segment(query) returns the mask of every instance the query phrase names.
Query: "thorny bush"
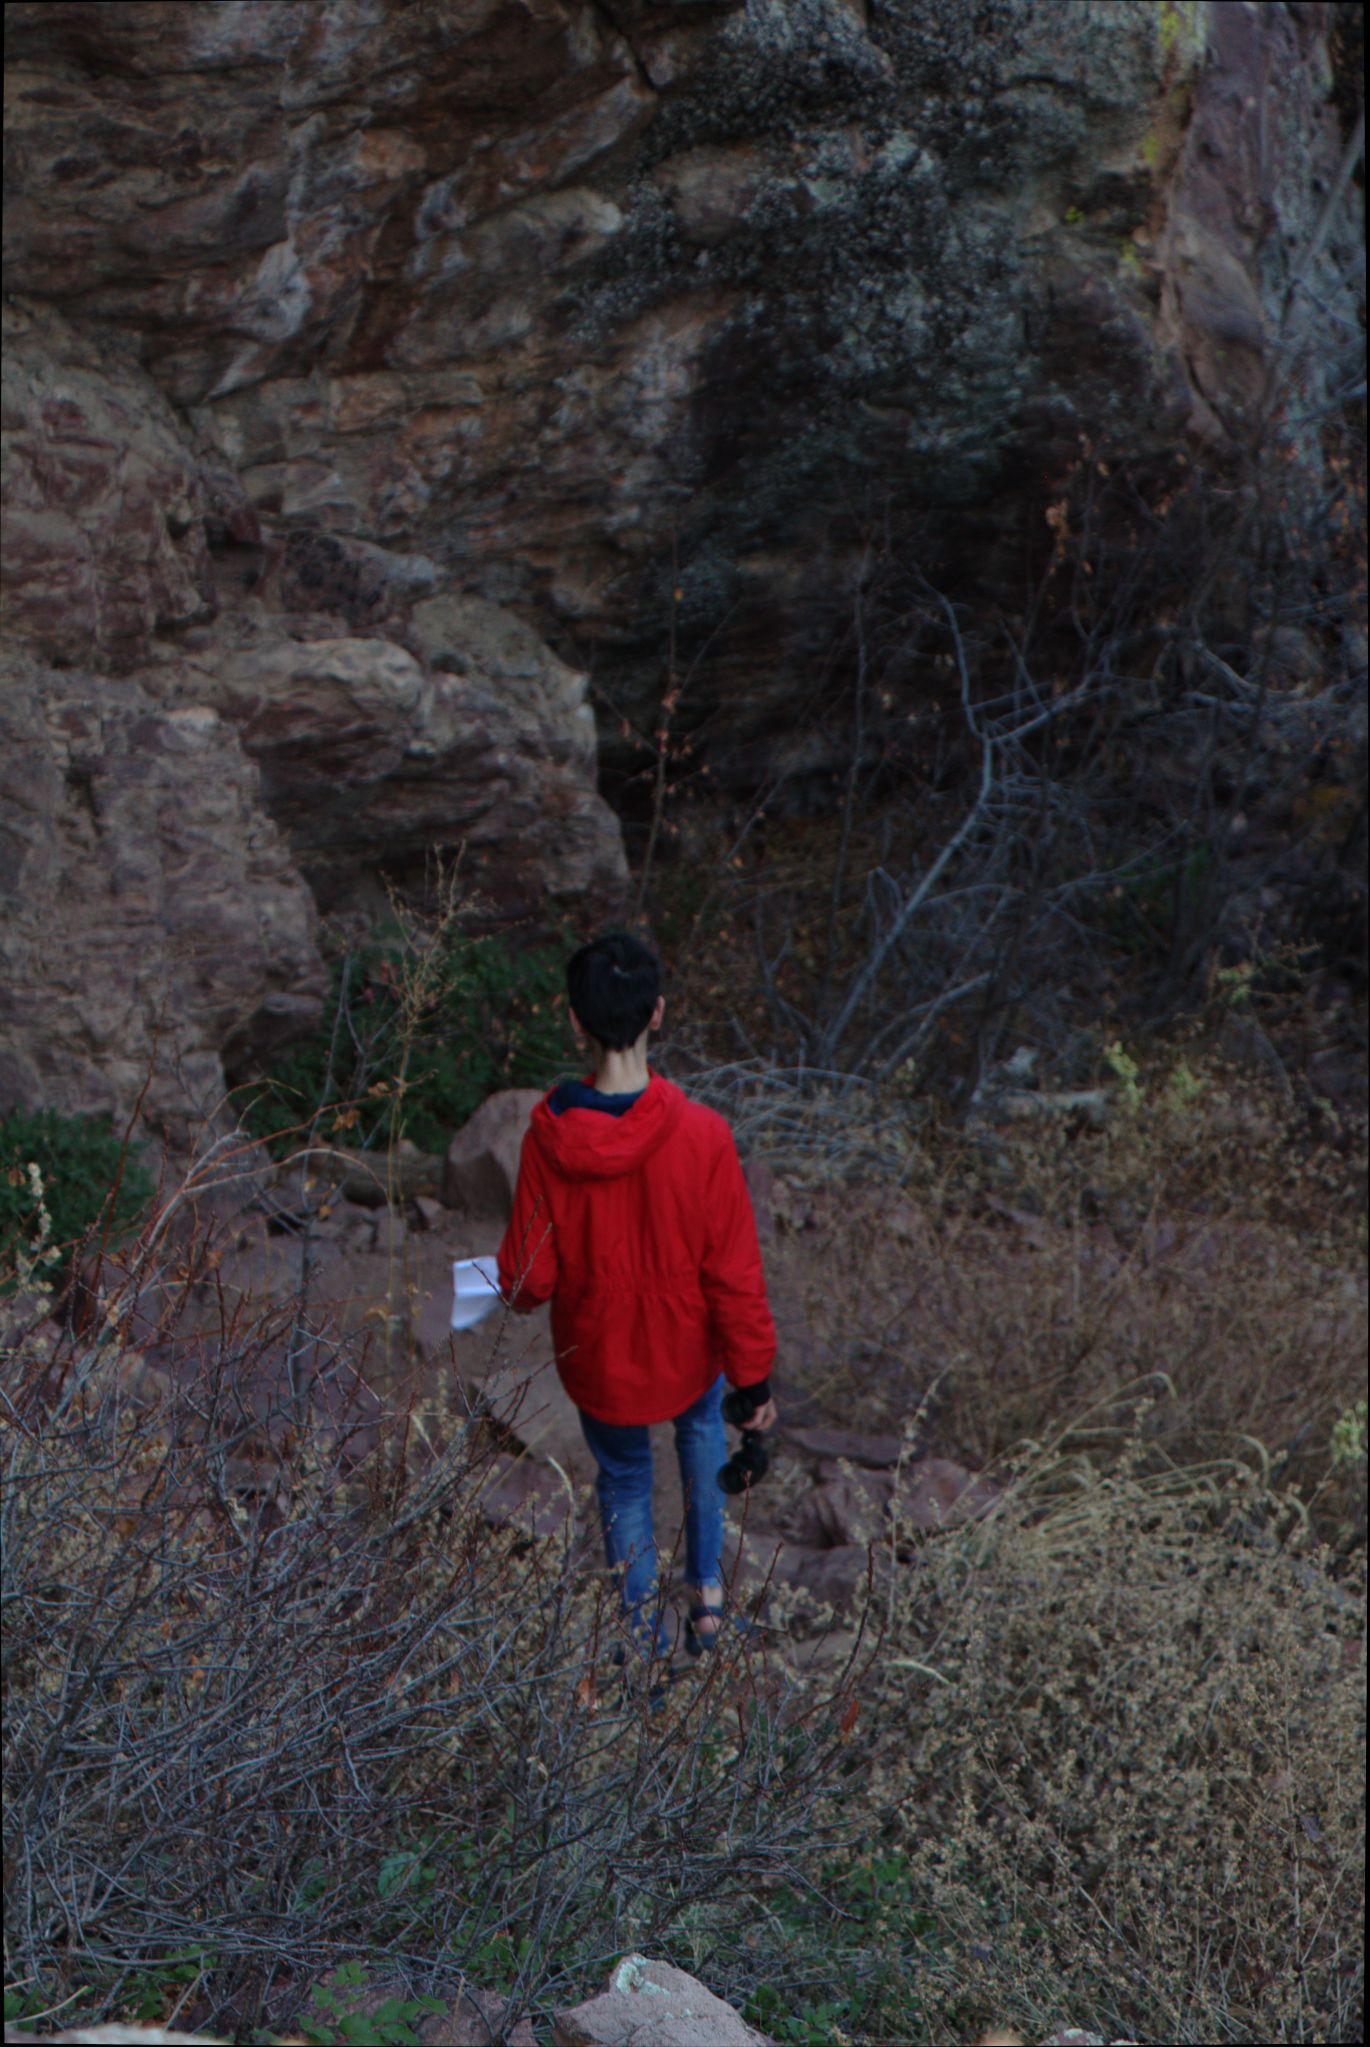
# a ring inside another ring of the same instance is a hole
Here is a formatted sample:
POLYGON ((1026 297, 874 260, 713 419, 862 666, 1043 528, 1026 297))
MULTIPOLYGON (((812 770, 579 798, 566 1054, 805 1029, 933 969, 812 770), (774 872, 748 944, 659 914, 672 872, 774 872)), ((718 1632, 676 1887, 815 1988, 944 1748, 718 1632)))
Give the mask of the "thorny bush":
POLYGON ((315 1326, 303 1347, 287 1313, 259 1326, 229 1315, 211 1338, 177 1335, 176 1302, 209 1268, 209 1232, 170 1248, 155 1226, 76 1331, 41 1320, 15 1334, 0 1363, 0 1449, 4 1470, 4 1899, 7 1972, 57 2001, 84 1986, 86 2015, 121 2010, 169 1957, 189 1969, 187 2015, 242 2031, 290 2019, 320 1977, 361 1952, 426 1990, 466 1972, 534 2010, 585 1987, 625 1945, 660 1942, 683 1912, 736 1896, 812 1847, 814 1801, 837 1756, 841 1700, 796 1695, 752 1648, 723 1654, 701 1684, 673 1689, 658 1710, 613 1667, 618 1609, 568 1525, 556 1539, 489 1525, 480 1505, 500 1427, 471 1402, 443 1424, 410 1401, 380 1407, 346 1347, 315 1326))

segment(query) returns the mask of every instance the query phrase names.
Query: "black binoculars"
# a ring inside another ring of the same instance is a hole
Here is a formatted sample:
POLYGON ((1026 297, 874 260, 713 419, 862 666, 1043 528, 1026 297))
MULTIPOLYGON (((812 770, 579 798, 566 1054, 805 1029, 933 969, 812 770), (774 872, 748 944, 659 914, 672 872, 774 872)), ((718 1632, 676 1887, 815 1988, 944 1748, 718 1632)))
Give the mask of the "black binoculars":
POLYGON ((747 1491, 765 1475, 771 1460, 762 1432, 746 1427, 759 1403, 747 1389, 731 1389, 722 1400, 722 1411, 725 1421, 743 1431, 739 1448, 718 1471, 719 1487, 728 1495, 736 1495, 747 1491))

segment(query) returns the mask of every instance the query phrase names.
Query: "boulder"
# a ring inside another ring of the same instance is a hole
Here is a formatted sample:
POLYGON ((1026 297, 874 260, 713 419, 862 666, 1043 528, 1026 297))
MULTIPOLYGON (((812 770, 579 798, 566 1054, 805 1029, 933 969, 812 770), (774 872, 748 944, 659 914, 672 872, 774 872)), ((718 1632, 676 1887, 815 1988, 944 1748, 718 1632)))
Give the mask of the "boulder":
POLYGON ((743 2022, 735 2010, 683 1971, 667 1963, 631 1953, 615 1966, 603 1993, 553 2015, 553 2047, 770 2047, 765 2037, 743 2022))
POLYGON ((888 1536, 892 1515, 897 1512, 899 1528, 928 1534, 962 1525, 984 1512, 998 1496, 1000 1487, 947 1458, 927 1456, 911 1460, 900 1471, 857 1469, 844 1460, 821 1459, 817 1472, 819 1482, 802 1503, 805 1539, 834 1547, 863 1546, 888 1536))
POLYGON ((450 1142, 443 1171, 442 1200, 447 1207, 477 1213, 507 1216, 511 1210, 522 1142, 533 1108, 542 1097, 538 1089, 503 1090, 488 1098, 450 1142))
MULTIPOLYGON (((617 822, 595 788, 594 722, 585 697, 586 675, 561 665, 525 626, 505 618, 542 656, 533 679, 514 675, 489 649, 495 632, 485 616, 473 628, 476 643, 459 671, 446 641, 441 669, 424 658, 425 634, 410 635, 397 617, 356 632, 335 614, 278 614, 261 594, 240 597, 210 625, 157 650, 144 686, 211 705, 239 731, 245 751, 260 765, 267 807, 289 831, 298 859, 331 901, 346 897, 348 879, 377 860, 464 846, 472 877, 497 908, 530 908, 546 892, 611 896, 626 874, 617 822)), ((472 608, 447 599, 432 602, 455 613, 452 637, 472 608)))
POLYGON ((410 1140, 400 1139, 393 1152, 357 1150, 330 1143, 322 1144, 310 1162, 310 1172, 319 1180, 336 1187, 345 1201, 369 1209, 384 1208, 392 1195, 397 1204, 437 1196, 445 1163, 440 1155, 423 1153, 410 1140))
POLYGON ((809 1540, 834 1546, 863 1546, 880 1538, 885 1530, 893 1489, 892 1474, 864 1471, 843 1472, 835 1465, 827 1467, 827 1475, 806 1499, 805 1532, 809 1540))
POLYGON ((929 1533, 960 1526, 986 1512, 1003 1490, 998 1484, 946 1458, 931 1456, 918 1459, 904 1471, 897 1495, 897 1511, 904 1526, 929 1533))

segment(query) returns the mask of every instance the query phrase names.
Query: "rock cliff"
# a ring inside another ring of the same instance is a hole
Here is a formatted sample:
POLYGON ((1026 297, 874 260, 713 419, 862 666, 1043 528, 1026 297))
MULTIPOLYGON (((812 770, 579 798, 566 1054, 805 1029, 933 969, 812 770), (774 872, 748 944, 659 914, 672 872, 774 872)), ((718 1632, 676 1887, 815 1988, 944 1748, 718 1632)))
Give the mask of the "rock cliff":
POLYGON ((745 779, 785 717, 822 636, 834 567, 873 511, 933 510, 961 581, 991 592, 1077 447, 1222 448, 1240 438, 1284 358, 1295 274, 1333 319, 1356 319, 1343 279, 1361 228, 1331 50, 1337 9, 1217 0, 986 0, 699 0, 282 0, 268 8, 229 0, 18 0, 7 8, 5 693, 26 757, 4 846, 20 913, 4 956, 13 1043, 4 1092, 125 1105, 150 1033, 209 1086, 226 1043, 261 1044, 316 1000, 320 968, 301 876, 328 909, 439 845, 467 844, 473 877, 506 914, 551 894, 609 904, 625 875, 617 824, 599 796, 587 669, 630 711, 652 703, 670 617, 686 652, 708 644, 706 756, 720 781, 745 779), (189 901, 186 858, 128 779, 168 773, 170 736, 198 753, 175 832, 204 832, 238 932, 204 999, 175 965, 173 940, 142 945, 144 907, 189 901), (98 868, 102 956, 130 1006, 117 1060, 69 1017, 71 961, 41 945, 98 868), (145 878, 133 896, 112 883, 129 835, 145 878), (85 765, 62 736, 79 700, 85 765))

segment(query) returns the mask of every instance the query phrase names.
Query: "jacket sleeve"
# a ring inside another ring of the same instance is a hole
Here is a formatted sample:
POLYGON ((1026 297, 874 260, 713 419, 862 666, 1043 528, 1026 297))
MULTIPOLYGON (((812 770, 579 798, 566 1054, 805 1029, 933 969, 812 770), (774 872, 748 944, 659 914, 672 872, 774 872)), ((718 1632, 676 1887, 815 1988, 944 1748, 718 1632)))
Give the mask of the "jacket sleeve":
POLYGON ((554 1232, 542 1161, 530 1132, 524 1136, 511 1216, 498 1252, 500 1290, 505 1299, 524 1307, 541 1304, 551 1299, 557 1288, 559 1269, 554 1232))
POLYGON ((775 1329, 768 1302, 754 1214, 732 1136, 728 1130, 711 1165, 707 1184, 708 1244, 700 1275, 724 1372, 731 1385, 744 1388, 765 1380, 771 1371, 776 1347, 775 1329))

